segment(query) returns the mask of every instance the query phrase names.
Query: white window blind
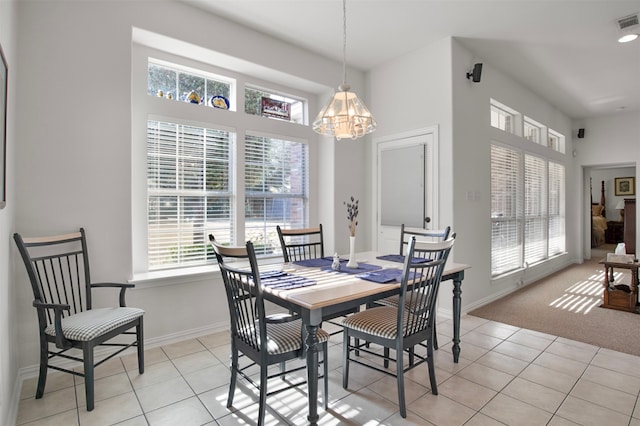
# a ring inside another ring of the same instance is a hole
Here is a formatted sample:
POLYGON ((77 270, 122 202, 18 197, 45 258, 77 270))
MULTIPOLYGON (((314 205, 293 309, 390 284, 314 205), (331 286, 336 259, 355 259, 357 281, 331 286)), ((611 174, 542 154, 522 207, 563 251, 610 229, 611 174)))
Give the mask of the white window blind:
POLYGON ((547 259, 565 251, 565 169, 563 165, 549 161, 543 158, 494 144, 491 148, 491 200, 492 240, 492 276, 498 276, 547 259))
POLYGON ((565 240, 565 169, 563 165, 549 161, 549 202, 548 245, 548 255, 552 256, 566 251, 565 240))
POLYGON ((491 150, 491 210, 492 232, 492 275, 499 275, 520 268, 522 264, 522 242, 521 223, 523 219, 522 215, 521 174, 521 160, 518 152, 501 146, 492 145, 491 150))
POLYGON ((208 244, 208 234, 213 233, 220 242, 228 242, 233 240, 232 204, 231 199, 232 154, 231 145, 233 134, 225 131, 152 120, 147 121, 147 201, 148 223, 148 264, 149 270, 204 264, 207 260, 208 244))
POLYGON ((245 139, 245 236, 254 243, 257 252, 263 254, 280 253, 280 246, 276 229, 277 224, 285 228, 301 228, 307 226, 308 185, 307 180, 308 146, 304 143, 248 134, 245 139))
POLYGON ((524 228, 524 260, 529 264, 541 261, 546 257, 547 251, 546 242, 547 232, 547 184, 546 161, 541 158, 529 155, 524 155, 524 213, 525 217, 524 228))

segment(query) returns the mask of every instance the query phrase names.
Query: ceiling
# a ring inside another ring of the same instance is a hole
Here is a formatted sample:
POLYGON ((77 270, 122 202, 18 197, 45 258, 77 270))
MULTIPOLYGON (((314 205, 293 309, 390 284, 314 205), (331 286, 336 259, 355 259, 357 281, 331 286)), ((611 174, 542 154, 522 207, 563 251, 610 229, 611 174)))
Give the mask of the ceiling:
MULTIPOLYGON (((426 0, 348 0, 347 5, 347 61, 350 66, 365 71, 448 36, 456 37, 481 61, 499 69, 535 92, 573 119, 615 114, 626 111, 640 111, 640 39, 623 44, 617 42, 617 19, 640 12, 640 1, 592 0, 502 0, 496 1, 474 0, 463 1, 455 0, 436 1, 426 0)), ((338 0, 180 0, 229 20, 341 62, 343 42, 342 19, 342 2, 338 0)))

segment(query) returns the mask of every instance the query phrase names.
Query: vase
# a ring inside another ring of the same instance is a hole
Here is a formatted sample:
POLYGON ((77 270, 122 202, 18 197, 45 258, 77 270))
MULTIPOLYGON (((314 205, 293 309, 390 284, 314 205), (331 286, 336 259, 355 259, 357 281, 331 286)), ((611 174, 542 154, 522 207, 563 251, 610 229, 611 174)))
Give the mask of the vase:
POLYGON ((349 260, 346 265, 347 267, 352 268, 358 268, 358 264, 356 260, 355 253, 355 236, 350 236, 350 243, 349 260))

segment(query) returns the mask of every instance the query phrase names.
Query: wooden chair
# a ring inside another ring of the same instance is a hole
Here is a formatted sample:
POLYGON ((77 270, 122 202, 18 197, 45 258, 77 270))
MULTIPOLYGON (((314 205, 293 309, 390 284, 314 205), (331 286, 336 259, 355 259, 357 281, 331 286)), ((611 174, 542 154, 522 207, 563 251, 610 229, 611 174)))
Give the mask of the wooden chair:
MULTIPOLYGON (((259 411, 257 424, 261 426, 264 422, 266 402, 266 397, 307 383, 303 380, 267 393, 267 384, 270 379, 287 375, 306 368, 302 366, 286 370, 285 365, 286 361, 304 357, 303 325, 301 320, 295 316, 284 316, 270 317, 266 315, 262 284, 253 245, 250 241, 246 243, 246 247, 236 247, 222 246, 209 236, 219 265, 225 287, 230 315, 231 343, 231 377, 227 402, 228 409, 232 406, 238 374, 259 390, 259 411), (260 369, 260 382, 257 383, 244 371, 257 364, 260 369), (236 263, 235 267, 227 260, 248 260, 249 268, 240 268, 236 263), (269 375, 268 367, 274 364, 280 364, 280 371, 269 375), (240 366, 240 359, 243 355, 250 359, 247 365, 240 366)), ((324 330, 318 329, 318 338, 323 351, 324 404, 325 410, 328 405, 328 369, 327 358, 328 354, 327 343, 329 336, 324 330)))
POLYGON ((290 229, 282 229, 278 224, 277 231, 280 242, 284 260, 287 263, 302 260, 321 258, 324 257, 324 249, 322 223, 319 226, 314 228, 290 229))
POLYGON ((40 341, 40 365, 36 399, 43 397, 48 368, 84 377, 87 412, 94 409, 94 368, 132 346, 137 347, 139 374, 144 373, 143 309, 125 306, 125 291, 135 285, 120 283, 93 283, 90 278, 89 262, 85 232, 82 228, 77 232, 55 236, 26 238, 15 232, 14 237, 28 274, 34 295, 33 305, 37 310, 40 341), (119 307, 92 309, 92 290, 110 287, 119 289, 119 307), (49 360, 57 356, 83 363, 84 374, 50 364, 49 360), (98 346, 114 346, 120 348, 98 362, 94 362, 94 349, 98 346), (122 334, 135 336, 133 342, 125 343, 107 342, 122 334), (65 353, 71 348, 81 349, 82 358, 65 353), (56 349, 51 349, 50 344, 54 344, 56 349))
POLYGON ((343 348, 343 388, 348 388, 349 363, 354 362, 396 377, 399 403, 401 416, 406 418, 406 406, 404 392, 404 373, 427 361, 432 393, 438 395, 433 358, 433 329, 438 291, 448 253, 453 245, 454 239, 450 238, 443 242, 417 242, 414 235, 409 243, 407 254, 404 264, 398 306, 380 306, 365 310, 348 317, 343 322, 344 329, 343 348), (427 350, 426 356, 414 355, 420 360, 405 367, 403 357, 404 351, 408 352, 421 343, 425 343, 427 350), (384 353, 381 354, 359 345, 358 339, 384 346, 384 353), (427 262, 412 262, 417 250, 431 254, 430 258, 437 259, 427 262), (351 358, 350 354, 357 351, 364 352, 372 357, 351 358), (384 359, 384 369, 370 360, 379 357, 384 359), (389 362, 396 362, 395 372, 387 370, 389 362), (391 358, 390 349, 395 350, 395 358, 391 358), (412 281, 414 286, 408 292, 408 286, 412 281), (355 343, 351 344, 351 338, 355 338, 355 343))

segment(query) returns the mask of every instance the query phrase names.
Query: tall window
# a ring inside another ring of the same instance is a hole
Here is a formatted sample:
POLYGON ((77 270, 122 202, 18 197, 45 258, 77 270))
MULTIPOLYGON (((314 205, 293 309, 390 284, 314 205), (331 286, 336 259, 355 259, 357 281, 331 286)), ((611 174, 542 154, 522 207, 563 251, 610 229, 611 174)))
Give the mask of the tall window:
POLYGON ((147 124, 147 155, 148 257, 149 269, 201 264, 207 261, 207 236, 211 232, 223 241, 231 241, 233 236, 233 226, 231 180, 233 165, 231 161, 233 135, 229 132, 160 121, 149 120, 147 124))
POLYGON ((276 231, 276 225, 284 225, 288 228, 300 228, 306 225, 307 188, 307 145, 302 143, 252 135, 248 135, 245 139, 245 232, 248 238, 255 242, 258 253, 267 254, 279 250, 280 245, 276 231))
POLYGON ((492 277, 504 274, 547 259, 565 251, 565 233, 564 200, 565 170, 563 165, 507 147, 493 144, 491 148, 491 210, 492 232, 492 277))
POLYGON ((295 94, 287 97, 266 89, 259 91, 248 86, 235 84, 237 77, 249 82, 249 77, 212 68, 199 69, 146 57, 146 97, 137 104, 146 119, 146 241, 133 240, 139 250, 146 248, 146 264, 141 260, 136 270, 141 272, 203 265, 214 261, 207 237, 212 233, 221 244, 242 245, 248 240, 253 241, 259 255, 278 255, 279 246, 276 225, 288 228, 308 226, 308 147, 301 126, 307 106, 304 94, 291 90, 295 94), (234 108, 237 99, 252 99, 257 111, 245 111, 245 107, 234 108))

